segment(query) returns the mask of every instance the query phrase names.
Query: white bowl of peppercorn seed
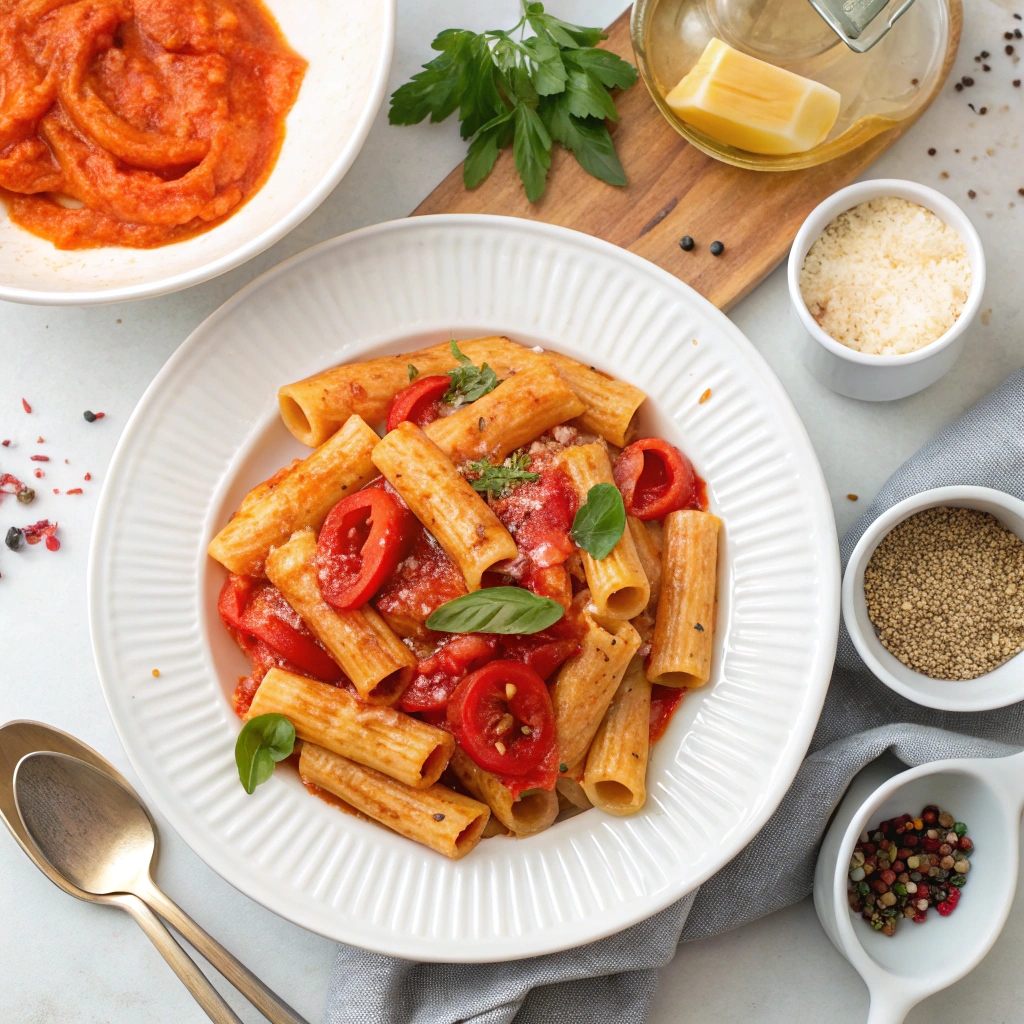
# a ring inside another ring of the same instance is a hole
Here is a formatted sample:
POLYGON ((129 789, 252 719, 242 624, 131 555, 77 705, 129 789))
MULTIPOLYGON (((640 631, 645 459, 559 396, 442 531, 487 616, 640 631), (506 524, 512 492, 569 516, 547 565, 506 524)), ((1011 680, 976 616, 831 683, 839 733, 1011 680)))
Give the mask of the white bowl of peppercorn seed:
POLYGON ((992 948, 1006 921, 1015 897, 1019 855, 1019 825, 1024 795, 1024 753, 1009 757, 951 759, 927 763, 899 773, 900 763, 889 753, 866 767, 851 784, 826 833, 815 869, 814 902, 821 924, 837 949, 859 972, 871 992, 869 1024, 899 1024, 916 1003, 956 982, 973 969, 992 948), (865 888, 882 914, 876 921, 865 888), (896 843, 896 861, 889 861, 887 848, 896 843), (914 900, 904 899, 912 885, 914 900), (925 843, 934 848, 925 858, 925 843), (953 889, 963 894, 950 899, 953 889))
POLYGON ((842 585, 843 618, 852 642, 870 670, 887 686, 916 703, 941 710, 982 711, 1024 701, 1024 518, 1024 501, 992 488, 953 485, 923 492, 895 505, 870 525, 851 554, 842 585))

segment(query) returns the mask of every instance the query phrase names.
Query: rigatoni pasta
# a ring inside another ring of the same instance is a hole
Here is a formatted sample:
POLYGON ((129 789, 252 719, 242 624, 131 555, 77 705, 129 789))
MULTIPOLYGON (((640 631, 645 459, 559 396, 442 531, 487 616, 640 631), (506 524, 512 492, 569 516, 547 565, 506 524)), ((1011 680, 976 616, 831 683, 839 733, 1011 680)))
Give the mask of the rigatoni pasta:
POLYGON ((416 789, 313 743, 304 743, 300 757, 299 772, 303 781, 320 787, 381 824, 454 860, 461 859, 479 844, 491 814, 485 804, 439 785, 416 789))
MULTIPOLYGON (((598 560, 585 551, 581 552, 587 582, 598 615, 624 619, 633 618, 646 608, 650 595, 650 585, 638 556, 631 532, 627 529, 608 556, 598 560)), ((559 465, 568 473, 582 504, 591 488, 600 483, 613 484, 612 468, 607 452, 601 444, 588 444, 567 448, 558 458, 559 465)))
POLYGON ((505 379, 490 393, 452 415, 435 420, 424 428, 426 434, 456 465, 486 457, 497 463, 547 430, 584 413, 585 405, 547 362, 539 362, 505 379))
POLYGON ((692 688, 701 686, 709 680, 716 612, 718 541, 721 522, 716 516, 702 511, 684 510, 671 513, 665 519, 665 543, 663 555, 663 595, 658 607, 647 678, 652 682, 667 686, 692 688))
POLYGON ((365 702, 375 704, 393 704, 401 695, 411 677, 416 659, 375 610, 369 607, 341 612, 326 603, 320 593, 315 564, 316 544, 312 530, 301 530, 285 544, 273 550, 267 560, 267 576, 342 668, 365 702))
POLYGON ((368 706, 344 689, 274 668, 265 676, 257 691, 247 714, 248 718, 270 713, 280 714, 291 721, 300 740, 314 743, 381 772, 413 788, 424 788, 438 781, 454 750, 454 740, 450 733, 389 708, 368 706))
POLYGON ((438 447, 414 424, 405 422, 387 434, 373 450, 374 463, 462 572, 469 591, 479 589, 483 574, 498 562, 516 558, 518 552, 514 541, 502 523, 438 447))
POLYGON ((320 448, 249 491, 235 516, 210 543, 210 553, 232 570, 218 597, 218 613, 253 668, 234 688, 235 711, 247 721, 238 748, 240 778, 249 793, 267 773, 258 749, 286 758, 293 733, 301 748, 298 770, 311 791, 455 860, 485 838, 524 840, 586 810, 629 815, 645 805, 650 744, 661 735, 682 691, 711 678, 719 520, 708 512, 705 488, 686 456, 663 438, 634 436, 644 392, 569 357, 490 336, 331 369, 280 389, 281 416, 297 437, 320 448))
POLYGON ((593 805, 609 813, 620 816, 633 813, 645 804, 650 721, 651 685, 645 675, 642 659, 634 658, 622 678, 588 752, 582 784, 584 792, 593 805))
POLYGON ((283 542, 295 531, 308 527, 319 529, 331 508, 343 497, 360 489, 378 474, 370 457, 379 437, 358 415, 353 415, 335 434, 304 460, 299 461, 248 493, 235 516, 210 541, 208 553, 232 572, 247 575, 260 575, 271 547, 283 542))

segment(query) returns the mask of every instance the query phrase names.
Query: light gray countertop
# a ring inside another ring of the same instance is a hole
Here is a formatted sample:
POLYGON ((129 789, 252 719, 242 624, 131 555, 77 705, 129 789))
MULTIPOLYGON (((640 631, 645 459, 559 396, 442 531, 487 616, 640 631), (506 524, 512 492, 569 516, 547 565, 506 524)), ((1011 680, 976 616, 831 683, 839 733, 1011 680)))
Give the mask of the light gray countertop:
MULTIPOLYGON (((230 274, 182 293, 126 305, 67 310, 0 304, 0 438, 12 438, 17 446, 0 450, 0 470, 26 471, 38 435, 51 457, 31 516, 60 520, 62 545, 58 554, 36 547, 16 556, 0 548, 0 721, 33 717, 81 736, 133 778, 102 699, 89 644, 85 590, 87 549, 96 498, 118 435, 139 398, 163 363, 196 325, 255 276, 311 244, 361 226, 406 215, 463 156, 455 124, 390 129, 382 111, 354 168, 321 208, 275 247, 230 274), (90 426, 81 416, 87 408, 108 414, 90 426), (83 496, 52 495, 81 483, 83 496), (21 411, 22 396, 34 406, 31 418, 21 411)), ((779 374, 803 418, 824 469, 841 533, 891 472, 934 432, 1024 363, 1024 240, 1023 90, 1012 90, 1002 34, 1024 2, 966 0, 965 34, 954 76, 970 72, 980 79, 971 96, 989 105, 989 116, 976 118, 950 84, 922 120, 870 171, 870 176, 908 177, 936 187, 965 207, 980 232, 988 258, 989 279, 983 314, 970 330, 965 354, 948 377, 916 397, 880 406, 836 397, 811 379, 799 362, 789 321, 784 274, 780 269, 730 314, 779 374), (978 76, 972 57, 982 49, 993 51, 991 76, 978 76)), ((6 834, 0 836, 0 1018, 11 1024, 197 1024, 206 1019, 132 922, 118 912, 76 902, 57 890, 27 861, 6 834)), ((809 900, 760 922, 683 950, 663 972, 651 1024, 696 1020, 858 1024, 866 1019, 867 992, 821 931, 809 900)), ((167 892, 309 1019, 321 1020, 334 944, 281 920, 230 887, 201 862, 158 816, 163 843, 158 879, 167 892)), ((911 1013, 911 1024, 931 1019, 1018 1022, 1024 1002, 1024 905, 1019 901, 996 948, 972 975, 911 1013)), ((427 56, 432 34, 445 27, 493 28, 514 22, 518 5, 510 0, 401 0, 391 89, 405 80, 427 56)), ((607 23, 619 12, 621 0, 551 0, 557 14, 584 23, 607 23)), ((2 529, 25 518, 10 497, 0 511, 2 529)), ((246 1022, 263 1019, 231 995, 246 1022)))

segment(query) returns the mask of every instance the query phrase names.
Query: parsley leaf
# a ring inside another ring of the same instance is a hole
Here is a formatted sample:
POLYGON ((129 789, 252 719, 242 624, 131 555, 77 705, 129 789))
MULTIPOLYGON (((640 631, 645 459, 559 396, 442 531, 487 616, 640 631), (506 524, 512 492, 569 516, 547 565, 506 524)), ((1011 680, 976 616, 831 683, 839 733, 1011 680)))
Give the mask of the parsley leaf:
POLYGON ((408 376, 410 383, 413 382, 419 373, 418 369, 412 364, 408 364, 407 367, 408 372, 408 376))
POLYGON ((530 201, 537 201, 545 188, 554 141, 571 150, 585 171, 613 185, 625 185, 626 179, 604 119, 619 120, 609 90, 629 88, 638 80, 635 67, 615 54, 595 46, 606 35, 598 28, 575 26, 545 12, 542 2, 523 2, 523 16, 512 29, 475 33, 459 29, 444 30, 431 43, 438 55, 391 95, 389 123, 399 125, 441 121, 457 111, 463 138, 470 141, 462 177, 467 188, 476 187, 491 173, 500 151, 511 144, 514 161, 530 201))
POLYGON ((460 365, 447 373, 451 383, 442 400, 449 404, 463 404, 473 402, 495 389, 499 382, 494 370, 485 362, 478 368, 462 353, 454 339, 450 343, 452 354, 460 365))
POLYGON ((524 452, 513 453, 502 465, 492 465, 487 458, 470 462, 465 467, 467 472, 476 475, 468 481, 474 489, 494 496, 501 497, 520 484, 539 480, 539 473, 530 472, 528 468, 531 462, 530 456, 524 452))

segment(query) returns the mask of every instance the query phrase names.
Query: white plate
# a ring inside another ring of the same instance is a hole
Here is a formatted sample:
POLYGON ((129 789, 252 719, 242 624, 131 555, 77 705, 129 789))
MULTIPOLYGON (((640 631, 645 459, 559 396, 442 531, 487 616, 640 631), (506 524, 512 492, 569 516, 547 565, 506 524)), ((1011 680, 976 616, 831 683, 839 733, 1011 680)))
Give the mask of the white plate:
POLYGON ((383 98, 391 61, 395 28, 395 0, 360 0, 356 2, 305 0, 301 3, 265 0, 288 42, 309 64, 296 103, 287 117, 285 139, 275 167, 263 187, 235 214, 210 231, 183 242, 148 250, 112 247, 64 252, 12 223, 0 203, 0 299, 51 305, 95 304, 141 298, 175 291, 220 275, 267 249, 308 216, 332 191, 350 167, 361 148, 383 98))
POLYGON ((773 812, 797 771, 820 711, 834 658, 839 602, 838 551, 830 501, 809 440, 779 382, 736 327, 695 292, 655 266, 592 237, 526 220, 479 216, 412 218, 359 231, 310 249, 258 279, 201 325, 164 367, 138 406, 121 440, 101 499, 90 562, 90 616, 97 667, 116 727, 142 783, 172 824, 203 859, 236 887, 284 917, 331 938, 420 961, 493 961, 551 952, 608 935, 660 910, 699 884, 736 854, 773 812), (216 621, 215 598, 224 573, 205 556, 205 545, 250 486, 303 450, 278 421, 275 394, 279 385, 338 362, 494 332, 560 349, 636 383, 650 394, 646 426, 681 445, 707 480, 711 506, 726 523, 712 684, 688 697, 651 758, 646 808, 628 819, 588 811, 528 840, 489 839, 458 863, 311 798, 286 770, 247 797, 237 780, 232 749, 239 727, 227 697, 246 664, 216 621))

